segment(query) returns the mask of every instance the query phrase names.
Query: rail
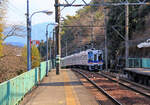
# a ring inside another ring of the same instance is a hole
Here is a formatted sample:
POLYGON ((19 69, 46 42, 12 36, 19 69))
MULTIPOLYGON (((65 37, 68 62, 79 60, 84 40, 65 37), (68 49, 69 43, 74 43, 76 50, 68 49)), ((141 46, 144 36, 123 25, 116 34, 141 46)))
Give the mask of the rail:
POLYGON ((85 74, 78 70, 72 70, 78 73, 84 77, 86 79, 92 84, 101 92, 107 97, 116 105, 123 105, 121 103, 111 96, 102 88, 97 85, 94 81, 89 79, 88 76, 85 75, 85 74))
MULTIPOLYGON (((26 94, 31 91, 34 86, 38 85, 39 82, 45 77, 46 73, 46 61, 40 63, 40 67, 38 67, 22 74, 14 78, 0 84, 0 105, 15 105, 19 103, 19 101, 21 101, 26 94)), ((48 64, 49 70, 51 70, 51 62, 50 60, 48 64)))
POLYGON ((142 95, 147 97, 150 98, 150 95, 149 92, 150 90, 143 87, 142 87, 134 83, 134 84, 130 82, 129 81, 127 82, 127 80, 124 80, 120 78, 118 81, 116 78, 113 77, 114 77, 103 72, 100 73, 97 73, 97 74, 109 79, 110 80, 117 83, 129 89, 132 90, 142 95), (137 88, 133 87, 134 86, 138 87, 138 88, 144 88, 145 90, 148 90, 147 92, 140 91, 144 89, 138 90, 137 88), (128 83, 130 83, 128 84, 128 83), (132 86, 132 85, 134 85, 132 86), (129 85, 130 84, 130 85, 129 85))

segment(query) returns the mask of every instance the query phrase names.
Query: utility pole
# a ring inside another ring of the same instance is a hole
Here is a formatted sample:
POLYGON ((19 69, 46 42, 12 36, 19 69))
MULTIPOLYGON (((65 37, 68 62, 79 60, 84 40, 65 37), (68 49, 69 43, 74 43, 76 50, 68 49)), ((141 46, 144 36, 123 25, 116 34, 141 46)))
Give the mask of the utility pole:
POLYGON ((105 68, 107 72, 108 70, 108 50, 107 41, 108 43, 107 38, 107 22, 106 13, 106 9, 107 8, 103 7, 104 11, 104 25, 105 29, 104 27, 105 40, 105 68))
POLYGON ((128 61, 129 51, 129 42, 128 44, 129 40, 129 4, 126 4, 125 7, 126 8, 125 11, 126 9, 125 16, 125 33, 126 31, 125 40, 125 46, 126 50, 125 53, 125 57, 126 65, 125 65, 127 69, 128 65, 128 61))
POLYGON ((30 46, 31 48, 31 42, 30 44, 31 40, 31 35, 30 37, 31 33, 30 35, 31 30, 29 29, 31 29, 30 26, 31 28, 29 17, 29 0, 27 0, 27 70, 29 71, 31 68, 31 51, 30 46))
POLYGON ((91 42, 92 50, 94 47, 94 28, 93 30, 94 18, 92 14, 91 28, 91 42))
MULTIPOLYGON (((107 72, 108 70, 108 49, 107 42, 108 44, 107 35, 107 17, 106 13, 107 15, 106 10, 106 6, 103 7, 104 17, 104 28, 105 42, 105 68, 107 72)), ((106 1, 107 0, 102 0, 103 5, 106 1)))
POLYGON ((61 49, 60 36, 59 32, 60 33, 59 31, 61 30, 59 30, 60 26, 60 7, 56 5, 59 4, 59 0, 55 0, 55 20, 57 24, 58 22, 58 26, 55 28, 56 32, 55 30, 56 34, 56 44, 57 48, 56 46, 57 50, 56 55, 57 53, 56 60, 56 75, 59 75, 60 65, 61 49))

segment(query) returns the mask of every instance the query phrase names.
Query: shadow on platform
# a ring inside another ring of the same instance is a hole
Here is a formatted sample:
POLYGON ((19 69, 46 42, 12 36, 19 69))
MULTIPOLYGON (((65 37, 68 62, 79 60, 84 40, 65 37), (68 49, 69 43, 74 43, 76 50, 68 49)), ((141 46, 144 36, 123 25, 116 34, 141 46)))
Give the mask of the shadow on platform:
POLYGON ((82 83, 78 81, 75 81, 71 82, 58 82, 46 83, 42 83, 37 86, 72 86, 70 85, 75 86, 82 85, 82 83))

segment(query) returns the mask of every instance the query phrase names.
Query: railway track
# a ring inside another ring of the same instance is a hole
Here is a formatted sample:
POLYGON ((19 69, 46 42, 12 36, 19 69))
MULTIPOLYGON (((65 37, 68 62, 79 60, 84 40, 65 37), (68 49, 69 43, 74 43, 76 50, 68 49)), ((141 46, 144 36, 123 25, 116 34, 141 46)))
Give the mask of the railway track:
POLYGON ((114 78, 117 78, 115 77, 119 76, 119 80, 127 82, 139 87, 144 88, 142 89, 149 90, 150 92, 150 87, 137 83, 133 82, 134 81, 129 80, 126 78, 122 76, 119 75, 121 74, 116 73, 112 73, 108 72, 104 71, 106 72, 102 71, 102 73, 110 76, 114 78))
MULTIPOLYGON (((108 101, 106 102, 99 102, 100 105, 123 105, 120 103, 115 99, 105 92, 105 90, 104 90, 100 87, 93 81, 88 78, 88 76, 87 76, 83 73, 77 70, 72 70, 78 73, 87 80, 93 85, 94 85, 94 87, 98 88, 96 89, 100 91, 97 91, 102 93, 101 96, 101 97, 105 97, 105 99, 103 99, 108 101)), ((99 100, 101 100, 100 98, 99 100)), ((97 92, 97 94, 98 94, 98 93, 97 92)))
POLYGON ((145 95, 142 94, 132 89, 131 91, 131 88, 129 89, 130 86, 125 86, 121 84, 117 81, 109 79, 112 77, 107 78, 109 77, 105 75, 105 76, 100 73, 100 74, 92 72, 85 71, 81 70, 74 69, 74 71, 78 72, 80 74, 96 87, 96 88, 109 98, 115 105, 150 105, 150 100, 149 96, 145 95))
POLYGON ((106 77, 115 82, 117 82, 122 85, 135 91, 145 96, 150 98, 150 88, 146 86, 144 86, 140 84, 133 82, 121 77, 117 74, 112 73, 114 74, 112 74, 104 72, 101 72, 100 75, 102 75, 106 77))

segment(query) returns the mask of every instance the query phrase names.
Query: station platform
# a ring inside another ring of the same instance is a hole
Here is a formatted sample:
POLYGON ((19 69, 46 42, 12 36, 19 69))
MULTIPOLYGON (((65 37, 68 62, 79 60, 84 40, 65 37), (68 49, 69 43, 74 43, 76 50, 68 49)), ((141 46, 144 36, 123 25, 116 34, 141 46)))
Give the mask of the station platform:
POLYGON ((25 97, 21 103, 19 104, 22 105, 99 105, 94 96, 84 87, 80 81, 72 71, 68 69, 65 69, 61 70, 59 75, 56 75, 56 71, 54 70, 50 71, 47 78, 46 76, 36 89, 35 88, 32 92, 25 96, 25 97))
POLYGON ((148 76, 150 76, 150 69, 142 68, 125 68, 124 70, 128 72, 131 72, 143 75, 148 76))
POLYGON ((137 83, 143 84, 149 86, 150 86, 150 69, 142 68, 125 68, 124 71, 128 76, 128 80, 129 79, 137 83))

